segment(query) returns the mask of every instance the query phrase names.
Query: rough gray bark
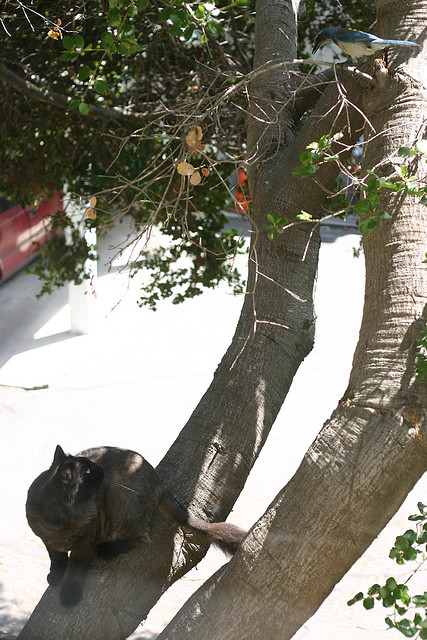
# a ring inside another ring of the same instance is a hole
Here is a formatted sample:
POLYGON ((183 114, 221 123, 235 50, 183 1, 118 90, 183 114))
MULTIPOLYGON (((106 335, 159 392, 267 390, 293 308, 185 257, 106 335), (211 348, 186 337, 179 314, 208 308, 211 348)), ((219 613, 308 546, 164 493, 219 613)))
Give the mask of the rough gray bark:
MULTIPOLYGON (((427 240, 425 209, 410 196, 383 194, 382 207, 393 216, 365 238, 366 284, 364 315, 347 392, 305 456, 297 472, 249 534, 238 554, 196 593, 160 636, 158 640, 215 640, 226 637, 231 640, 286 640, 292 637, 305 621, 314 613, 336 584, 372 542, 399 507, 410 490, 427 468, 427 394, 426 385, 415 381, 415 350, 420 330, 426 324, 427 274, 423 263, 427 240)), ((394 58, 390 71, 381 62, 374 66, 375 83, 365 94, 364 109, 377 134, 366 132, 368 141, 363 169, 374 168, 381 175, 390 175, 398 162, 397 151, 401 145, 413 147, 416 140, 425 137, 426 98, 423 89, 427 84, 425 61, 421 55, 414 59, 394 58)), ((378 32, 397 38, 406 34, 405 25, 411 25, 411 35, 416 38, 426 20, 426 5, 416 2, 398 6, 382 1, 378 6, 378 32), (392 24, 400 26, 400 32, 381 22, 382 15, 393 16, 392 24)), ((413 168, 425 178, 425 163, 417 162, 413 168)))

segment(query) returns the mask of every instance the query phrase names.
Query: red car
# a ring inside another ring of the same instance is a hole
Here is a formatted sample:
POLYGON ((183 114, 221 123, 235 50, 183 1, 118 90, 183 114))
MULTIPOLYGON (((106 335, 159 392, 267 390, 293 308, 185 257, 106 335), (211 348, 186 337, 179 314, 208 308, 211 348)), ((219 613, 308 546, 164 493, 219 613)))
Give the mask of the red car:
POLYGON ((30 206, 23 208, 19 204, 15 204, 0 196, 0 282, 11 276, 28 263, 37 255, 37 243, 42 244, 50 232, 49 217, 62 209, 62 201, 61 194, 57 193, 51 200, 44 199, 37 208, 30 206))

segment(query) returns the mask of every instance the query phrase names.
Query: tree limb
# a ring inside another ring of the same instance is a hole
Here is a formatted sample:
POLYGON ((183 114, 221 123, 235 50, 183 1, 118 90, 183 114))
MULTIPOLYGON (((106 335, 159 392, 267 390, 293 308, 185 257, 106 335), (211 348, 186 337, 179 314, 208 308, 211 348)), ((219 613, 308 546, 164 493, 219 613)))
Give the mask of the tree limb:
MULTIPOLYGON (((160 635, 158 640, 218 640, 226 637, 231 640, 289 640, 321 604, 336 584, 371 543, 397 510, 413 486, 427 468, 427 387, 415 380, 416 346, 420 331, 427 321, 427 273, 423 263, 427 234, 423 206, 414 204, 413 196, 389 194, 383 191, 381 206, 393 215, 365 238, 366 272, 365 308, 348 389, 340 403, 307 452, 297 472, 251 531, 233 560, 200 588, 160 635)), ((420 126, 426 106, 426 99, 420 86, 414 87, 409 75, 398 75, 383 70, 369 94, 365 109, 377 132, 369 143, 369 153, 364 163, 365 170, 380 162, 383 171, 401 144, 410 147, 426 133, 420 126)), ((412 63, 424 77, 420 59, 412 63)))
MULTIPOLYGON (((41 88, 34 83, 16 74, 0 62, 0 79, 9 86, 40 102, 52 105, 58 108, 66 110, 69 109, 72 98, 53 90, 41 88)), ((126 120, 130 122, 141 124, 146 124, 147 120, 146 116, 121 107, 101 107, 90 104, 89 106, 90 110, 89 115, 106 120, 126 120)))

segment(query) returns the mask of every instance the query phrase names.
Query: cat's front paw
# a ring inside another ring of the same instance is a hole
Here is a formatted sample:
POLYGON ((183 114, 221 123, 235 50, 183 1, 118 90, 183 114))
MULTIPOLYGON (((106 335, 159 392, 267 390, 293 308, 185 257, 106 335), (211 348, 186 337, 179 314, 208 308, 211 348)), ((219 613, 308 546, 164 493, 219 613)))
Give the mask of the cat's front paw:
POLYGON ((68 579, 63 582, 60 594, 60 598, 61 604, 67 607, 74 606, 80 601, 82 594, 82 588, 80 584, 76 580, 72 579, 68 579))
POLYGON ((66 564, 62 566, 62 565, 51 566, 50 572, 47 576, 47 580, 50 586, 54 586, 58 585, 62 581, 66 568, 66 564))

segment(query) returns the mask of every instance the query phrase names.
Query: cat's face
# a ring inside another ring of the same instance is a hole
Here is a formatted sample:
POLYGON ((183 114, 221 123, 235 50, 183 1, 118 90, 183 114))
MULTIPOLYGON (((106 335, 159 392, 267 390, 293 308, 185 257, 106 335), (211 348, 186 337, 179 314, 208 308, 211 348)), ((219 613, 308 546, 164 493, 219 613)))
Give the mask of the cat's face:
POLYGON ((53 473, 52 477, 57 487, 69 504, 81 503, 91 498, 97 490, 101 484, 104 476, 102 467, 87 458, 69 455, 65 454, 59 444, 56 449, 53 463, 51 468, 53 473))

